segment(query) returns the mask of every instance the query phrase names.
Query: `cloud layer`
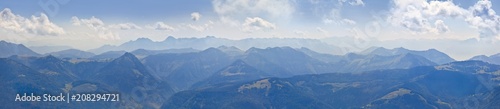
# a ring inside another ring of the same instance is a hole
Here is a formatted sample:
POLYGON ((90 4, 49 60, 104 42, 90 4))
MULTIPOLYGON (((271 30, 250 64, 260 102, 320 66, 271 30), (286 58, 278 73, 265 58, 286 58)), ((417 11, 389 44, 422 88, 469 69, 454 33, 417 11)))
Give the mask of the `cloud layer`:
POLYGON ((418 33, 443 33, 448 31, 448 26, 444 23, 443 19, 450 18, 456 18, 463 17, 461 18, 467 17, 468 11, 456 5, 451 1, 436 1, 416 0, 394 0, 394 6, 391 10, 391 14, 387 18, 388 22, 396 26, 400 26, 405 28, 413 32, 418 33))
MULTIPOLYGON (((117 40, 121 39, 118 34, 110 30, 110 27, 117 27, 116 25, 110 26, 105 25, 103 21, 93 16, 91 18, 87 19, 79 19, 78 17, 74 16, 71 19, 72 24, 75 26, 85 26, 93 30, 100 39, 109 40, 117 40)), ((127 25, 122 25, 125 26, 127 25)))
POLYGON ((65 33, 64 29, 55 24, 51 22, 47 16, 47 15, 41 13, 39 17, 35 16, 31 16, 31 18, 25 18, 19 15, 15 15, 9 8, 5 8, 4 10, 0 11, 0 28, 18 33, 28 33, 45 36, 45 35, 56 36, 60 35, 65 34, 65 33))
POLYGON ((469 8, 471 15, 467 17, 466 21, 473 26, 479 29, 480 34, 480 38, 500 37, 500 32, 499 34, 500 28, 500 18, 492 8, 492 4, 490 0, 485 0, 483 1, 478 1, 476 4, 469 8))
POLYGON ((158 30, 159 30, 174 31, 175 29, 175 28, 171 26, 166 24, 163 22, 156 22, 155 24, 151 25, 146 25, 147 28, 158 30))
POLYGON ((242 30, 246 32, 252 32, 262 30, 269 30, 276 29, 276 28, 275 24, 269 22, 261 18, 257 17, 252 17, 254 18, 247 18, 243 24, 241 25, 243 26, 242 30))
POLYGON ((444 33, 450 31, 444 20, 449 19, 460 19, 466 22, 471 26, 478 29, 479 33, 479 38, 492 38, 499 37, 500 33, 500 18, 492 8, 492 3, 488 0, 481 0, 477 1, 474 5, 468 8, 463 8, 455 4, 451 1, 438 1, 416 0, 393 0, 394 6, 391 10, 391 14, 388 16, 387 21, 392 24, 396 26, 400 26, 409 30, 416 33, 444 33))
POLYGON ((215 12, 219 15, 224 17, 228 17, 236 19, 241 19, 245 18, 249 16, 258 16, 270 18, 279 18, 283 19, 288 17, 292 15, 294 13, 295 9, 292 0, 213 0, 212 3, 215 12))

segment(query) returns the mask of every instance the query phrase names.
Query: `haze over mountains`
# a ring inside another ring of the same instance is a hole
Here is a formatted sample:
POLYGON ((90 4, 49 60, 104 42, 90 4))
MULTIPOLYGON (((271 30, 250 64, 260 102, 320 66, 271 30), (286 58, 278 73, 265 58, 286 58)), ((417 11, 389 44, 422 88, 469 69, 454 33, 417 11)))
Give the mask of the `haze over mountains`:
POLYGON ((471 58, 470 60, 478 60, 487 62, 495 64, 500 64, 500 53, 497 54, 496 54, 489 56, 482 55, 476 56, 471 58))
POLYGON ((253 38, 238 40, 233 40, 221 38, 217 38, 213 36, 209 36, 202 38, 175 38, 169 35, 165 40, 157 42, 151 40, 147 38, 139 38, 136 40, 127 42, 122 44, 118 46, 113 46, 107 45, 94 49, 88 51, 98 54, 108 51, 121 51, 119 50, 130 51, 128 52, 138 49, 156 50, 173 49, 178 49, 191 48, 195 49, 202 50, 212 47, 227 46, 233 46, 238 48, 244 50, 248 49, 252 47, 262 48, 271 47, 285 46, 296 47, 305 47, 314 49, 316 51, 333 54, 334 53, 342 53, 341 49, 337 47, 331 45, 314 39, 304 39, 294 38, 280 39, 276 38, 262 39, 251 39, 253 38))
POLYGON ((381 47, 373 47, 361 52, 347 53, 341 55, 316 51, 343 51, 338 48, 316 40, 300 39, 269 39, 268 41, 260 39, 229 40, 210 37, 189 39, 168 37, 165 41, 156 42, 143 38, 128 42, 118 46, 103 46, 90 52, 73 49, 69 49, 42 54, 36 53, 23 45, 1 41, 0 78, 3 82, 1 103, 3 108, 23 107, 28 108, 55 108, 92 106, 98 108, 272 108, 494 108, 499 100, 500 66, 497 62, 498 55, 486 56, 477 56, 467 61, 457 61, 446 54, 435 49, 421 50, 411 50, 403 48, 388 49, 381 47), (49 104, 26 102, 20 103, 12 101, 15 93, 121 93, 123 101, 117 102, 104 102, 73 104, 57 103, 49 104))

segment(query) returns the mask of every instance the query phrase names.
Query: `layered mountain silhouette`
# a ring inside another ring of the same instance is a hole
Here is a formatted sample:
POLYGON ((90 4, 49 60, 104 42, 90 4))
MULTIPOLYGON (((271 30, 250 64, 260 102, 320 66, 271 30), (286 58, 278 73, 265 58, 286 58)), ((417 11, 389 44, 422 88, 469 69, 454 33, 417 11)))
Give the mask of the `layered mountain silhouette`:
POLYGON ((315 39, 310 39, 290 38, 286 39, 276 38, 269 38, 255 39, 253 38, 237 40, 233 40, 221 38, 217 38, 213 36, 209 36, 201 38, 176 38, 169 36, 162 41, 153 41, 147 38, 139 38, 133 41, 130 41, 117 46, 106 45, 89 51, 96 54, 100 54, 109 51, 126 51, 130 52, 134 50, 141 49, 154 50, 175 49, 194 48, 192 49, 202 50, 207 49, 212 47, 227 46, 233 46, 238 48, 244 50, 254 47, 263 48, 269 47, 286 46, 294 47, 295 48, 306 47, 320 52, 332 54, 343 54, 339 47, 334 46, 315 39))
POLYGON ((334 51, 338 49, 318 40, 298 39, 254 39, 231 40, 213 37, 197 38, 179 38, 169 37, 163 41, 153 41, 145 37, 116 46, 104 46, 89 52, 71 49, 39 55, 20 44, 16 44, 0 41, 0 48, 5 51, 0 59, 0 82, 1 88, 0 108, 76 108, 80 107, 99 108, 260 108, 313 108, 317 109, 348 108, 486 108, 497 108, 499 99, 500 67, 495 60, 498 55, 486 56, 477 56, 467 61, 456 61, 445 54, 435 49, 420 51, 410 50, 403 48, 388 49, 379 47, 373 47, 362 52, 334 55, 323 51, 334 51), (32 92, 36 94, 49 93, 121 93, 121 102, 90 102, 70 104, 66 103, 53 103, 49 104, 32 102, 13 102, 13 95, 32 92))
POLYGON ((494 64, 500 65, 500 53, 496 54, 490 56, 482 55, 472 57, 470 60, 477 60, 486 62, 494 64))
POLYGON ((0 40, 0 58, 3 58, 8 57, 13 55, 28 56, 39 56, 41 55, 37 53, 24 46, 23 44, 16 44, 8 42, 2 40, 1 42, 0 40))
POLYGON ((344 63, 342 67, 340 67, 341 71, 345 71, 343 72, 350 71, 352 72, 361 71, 375 70, 382 69, 406 69, 415 67, 420 66, 430 66, 437 65, 437 64, 421 56, 409 53, 405 54, 393 55, 363 55, 351 53, 346 55, 343 61, 339 63, 344 63))
POLYGON ((431 49, 423 51, 414 51, 403 48, 385 49, 387 48, 379 47, 372 47, 360 53, 365 54, 370 54, 386 56, 390 55, 394 55, 407 54, 409 53, 417 55, 424 57, 433 62, 437 64, 443 64, 455 61, 455 60, 451 58, 447 55, 435 49, 431 49))
POLYGON ((193 84, 199 81, 203 80, 212 75, 215 71, 219 70, 228 65, 232 62, 231 58, 223 52, 214 48, 210 48, 203 51, 198 52, 186 53, 170 53, 153 55, 146 57, 142 60, 146 66, 147 66, 167 81, 177 90, 184 90, 188 88, 193 84))
POLYGON ((66 46, 29 46, 28 48, 32 50, 37 53, 44 54, 54 52, 65 50, 72 49, 72 47, 66 46))
POLYGON ((410 53, 395 55, 365 55, 352 53, 344 56, 321 54, 305 48, 299 49, 295 49, 288 47, 275 47, 262 49, 260 48, 251 48, 243 52, 234 47, 228 47, 222 46, 217 48, 210 48, 200 52, 182 53, 167 53, 148 56, 142 59, 146 66, 151 69, 161 77, 174 84, 178 90, 184 90, 193 84, 199 82, 208 78, 218 70, 222 69, 237 60, 241 60, 250 66, 275 77, 287 77, 304 74, 316 74, 336 72, 356 72, 383 69, 405 69, 420 66, 432 66, 437 64, 419 55, 415 55, 410 53), (326 58, 333 58, 329 61, 320 60, 326 58))
MULTIPOLYGON (((207 88, 202 88, 185 91, 180 92, 174 95, 164 104, 162 108, 243 108, 247 107, 256 108, 360 108, 478 108, 483 106, 468 103, 479 95, 485 95, 494 91, 486 87, 474 73, 465 71, 455 71, 438 69, 433 66, 419 67, 408 69, 401 69, 370 71, 359 74, 345 73, 317 74, 296 76, 288 78, 266 78, 243 83, 234 83, 222 84, 207 88)), ((485 64, 483 65, 470 65, 478 70, 492 64, 485 64)), ((449 65, 456 64, 451 62, 449 65)), ((500 69, 494 69, 498 72, 500 69)), ((491 99, 490 102, 496 102, 491 99)))
POLYGON ((94 56, 92 57, 89 58, 91 59, 114 59, 119 57, 125 53, 127 52, 125 51, 108 51, 94 56))
POLYGON ((88 52, 83 51, 75 49, 66 49, 68 50, 64 50, 55 52, 48 53, 46 54, 61 58, 89 58, 95 56, 95 54, 88 52))
POLYGON ((60 108, 79 107, 110 108, 131 107, 154 108, 162 105, 174 91, 167 82, 163 81, 156 76, 150 73, 142 63, 133 55, 129 53, 126 53, 121 56, 111 61, 90 61, 72 62, 68 60, 64 60, 50 55, 42 57, 28 57, 15 55, 8 58, 0 58, 0 77, 2 89, 2 96, 6 96, 0 99, 1 103, 7 103, 1 107, 6 107, 17 108, 21 107, 28 108, 60 108), (16 94, 24 94, 22 93, 48 94, 71 93, 114 93, 121 94, 122 101, 110 106, 110 102, 94 102, 70 104, 63 102, 50 103, 52 105, 43 105, 33 102, 26 102, 18 103, 13 101, 16 94), (140 93, 138 96, 136 93, 140 93))

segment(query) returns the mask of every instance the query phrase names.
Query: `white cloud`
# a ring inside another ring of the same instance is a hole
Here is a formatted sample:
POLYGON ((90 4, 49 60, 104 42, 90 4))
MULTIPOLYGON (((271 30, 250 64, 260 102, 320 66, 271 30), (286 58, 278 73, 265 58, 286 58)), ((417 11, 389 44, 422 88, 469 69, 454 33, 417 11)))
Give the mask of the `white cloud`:
POLYGON ((472 26, 479 29, 480 34, 479 38, 485 38, 496 37, 500 36, 500 18, 492 8, 492 4, 491 1, 485 0, 480 0, 474 5, 469 8, 470 13, 472 14, 466 18, 466 21, 472 26))
POLYGON ((5 8, 4 10, 0 11, 0 28, 2 28, 6 30, 13 31, 19 33, 29 33, 39 35, 50 35, 55 36, 65 34, 65 33, 64 29, 56 25, 49 20, 47 16, 43 13, 38 17, 36 16, 31 16, 31 19, 25 18, 19 15, 15 15, 9 8, 5 8))
POLYGON ((243 26, 242 30, 246 32, 250 32, 262 30, 275 29, 276 29, 276 28, 275 24, 269 22, 263 19, 258 17, 253 17, 255 18, 246 18, 245 22, 242 24, 243 26))
POLYGON ((323 33, 326 37, 329 33, 329 32, 319 27, 316 27, 316 30, 321 33, 323 33))
POLYGON ((120 38, 118 34, 111 31, 109 28, 115 27, 118 25, 114 25, 106 26, 103 21, 93 16, 91 18, 87 19, 79 19, 78 17, 74 16, 71 19, 72 24, 75 26, 82 26, 84 25, 89 28, 93 30, 99 39, 100 38, 106 40, 119 40, 120 38))
POLYGON ((166 24, 163 22, 156 22, 155 24, 151 25, 146 25, 147 28, 158 30, 162 30, 173 31, 175 30, 175 28, 171 26, 166 24))
POLYGON ((91 18, 87 19, 79 19, 78 17, 74 16, 73 15, 71 22, 72 20, 72 24, 76 26, 79 26, 83 24, 84 25, 95 30, 98 30, 102 28, 105 28, 104 25, 103 21, 93 16, 91 18))
POLYGON ((365 5, 363 1, 361 0, 338 0, 340 5, 341 5, 346 2, 353 6, 360 6, 358 5, 364 6, 365 5))
POLYGON ((343 19, 339 20, 340 16, 339 18, 325 18, 323 19, 323 23, 328 24, 344 25, 355 25, 356 23, 356 21, 349 19, 343 19))
POLYGON ((194 21, 198 21, 201 17, 202 15, 201 14, 197 12, 193 12, 192 14, 191 12, 191 19, 194 21))
POLYGON ((391 13, 387 20, 390 23, 394 25, 401 26, 413 32, 420 33, 443 33, 449 31, 448 27, 443 20, 449 18, 462 19, 466 22, 473 27, 478 29, 479 33, 479 38, 494 38, 500 36, 500 16, 492 9, 492 5, 491 1, 487 0, 481 0, 477 1, 475 5, 472 6, 467 9, 460 7, 456 5, 451 1, 437 1, 415 0, 394 0, 394 6, 391 10, 391 13), (433 26, 431 22, 435 22, 433 26))
POLYGON ((448 26, 444 24, 444 21, 440 20, 436 20, 434 24, 438 33, 444 33, 449 31, 449 30, 448 26))
POLYGON ((98 31, 97 34, 98 37, 105 40, 117 40, 121 39, 118 34, 111 31, 105 30, 100 30, 102 31, 98 31))
POLYGON ((466 10, 456 5, 451 1, 429 1, 428 3, 424 2, 422 2, 423 7, 422 5, 424 15, 429 16, 448 17, 452 17, 456 18, 457 17, 461 17, 466 16, 469 12, 466 10))
POLYGON ((138 29, 142 29, 141 27, 136 25, 137 24, 131 23, 123 23, 121 24, 116 24, 108 26, 111 28, 115 28, 123 30, 138 29))
POLYGON ((78 17, 74 16, 71 18, 72 25, 79 26, 81 25, 81 23, 78 17))
POLYGON ((308 32, 306 31, 301 31, 298 30, 294 31, 294 33, 300 36, 307 36, 308 32))
POLYGON ((233 17, 244 18, 247 16, 265 16, 277 18, 285 18, 291 15, 295 10, 291 0, 213 0, 212 3, 215 12, 221 16, 228 16, 233 17))
POLYGON ((468 15, 468 11, 456 5, 451 1, 436 1, 416 0, 394 0, 394 6, 391 10, 391 13, 387 19, 389 23, 396 26, 400 26, 405 28, 415 33, 442 33, 448 31, 448 29, 442 19, 449 18, 457 18, 464 17, 468 15), (434 26, 432 23, 430 22, 434 22, 434 26))
POLYGON ((322 19, 323 23, 328 24, 345 25, 355 25, 356 23, 355 21, 347 18, 343 18, 341 14, 341 11, 344 5, 344 3, 348 3, 353 6, 364 6, 364 2, 361 0, 338 0, 337 4, 333 6, 330 12, 324 15, 322 19))
POLYGON ((355 25, 357 23, 353 20, 348 19, 344 19, 340 22, 351 25, 355 25))
POLYGON ((210 28, 212 28, 212 25, 215 23, 211 21, 208 22, 208 23, 201 25, 195 25, 191 24, 185 25, 188 27, 192 29, 197 31, 202 32, 209 29, 210 28))

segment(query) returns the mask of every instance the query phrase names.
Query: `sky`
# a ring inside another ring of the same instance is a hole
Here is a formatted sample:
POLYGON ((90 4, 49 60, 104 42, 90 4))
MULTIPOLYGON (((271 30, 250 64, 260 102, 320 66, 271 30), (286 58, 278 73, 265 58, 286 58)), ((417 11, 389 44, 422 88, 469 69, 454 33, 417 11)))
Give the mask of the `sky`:
MULTIPOLYGON (((417 48, 428 40, 437 48, 441 45, 434 40, 455 41, 459 42, 472 39, 482 43, 479 47, 499 45, 500 36, 500 7, 493 4, 500 4, 500 1, 478 0, 455 0, 451 1, 443 0, 438 1, 432 0, 105 0, 40 0, 22 1, 0 0, 0 40, 5 40, 30 46, 57 46, 62 45, 85 50, 99 47, 106 44, 113 45, 118 45, 128 41, 143 37, 158 41, 164 40, 168 36, 173 36, 178 38, 189 37, 201 37, 212 36, 231 39, 258 38, 305 38, 320 39, 332 37, 348 37, 374 39, 382 41, 417 40, 422 43, 414 43, 408 48, 417 48)), ((480 50, 464 55, 469 49, 455 52, 455 49, 440 48, 454 57, 464 59, 474 55, 483 54, 489 55, 500 52, 493 50, 480 50)))

